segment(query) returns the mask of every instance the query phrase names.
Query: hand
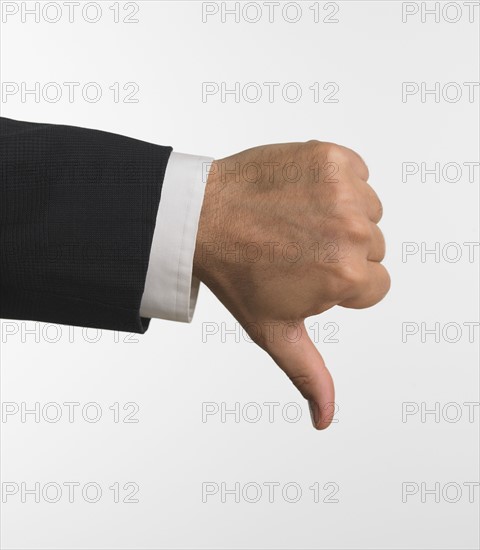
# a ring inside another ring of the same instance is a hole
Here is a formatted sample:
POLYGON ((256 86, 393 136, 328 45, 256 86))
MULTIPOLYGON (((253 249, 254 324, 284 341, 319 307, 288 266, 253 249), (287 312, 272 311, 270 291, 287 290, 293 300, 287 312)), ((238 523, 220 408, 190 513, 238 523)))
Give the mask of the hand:
POLYGON ((309 402, 313 424, 318 429, 326 428, 332 420, 334 408, 334 388, 332 379, 320 354, 306 332, 304 319, 323 312, 336 305, 352 308, 370 307, 380 301, 390 289, 390 279, 387 271, 380 263, 385 253, 384 237, 377 225, 382 215, 382 206, 376 194, 367 182, 370 173, 361 157, 351 150, 332 143, 310 141, 256 147, 214 162, 209 175, 199 224, 194 261, 194 274, 211 289, 241 324, 252 339, 271 356, 309 402))

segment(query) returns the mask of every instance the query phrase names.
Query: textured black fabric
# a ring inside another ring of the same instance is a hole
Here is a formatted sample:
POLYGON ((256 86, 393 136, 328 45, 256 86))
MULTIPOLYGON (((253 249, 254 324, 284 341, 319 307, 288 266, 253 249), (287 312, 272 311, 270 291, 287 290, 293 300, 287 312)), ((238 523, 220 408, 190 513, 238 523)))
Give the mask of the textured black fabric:
POLYGON ((0 318, 31 320, 142 333, 148 328, 149 319, 139 317, 139 311, 165 170, 172 149, 105 132, 68 126, 22 122, 0 117, 0 318))

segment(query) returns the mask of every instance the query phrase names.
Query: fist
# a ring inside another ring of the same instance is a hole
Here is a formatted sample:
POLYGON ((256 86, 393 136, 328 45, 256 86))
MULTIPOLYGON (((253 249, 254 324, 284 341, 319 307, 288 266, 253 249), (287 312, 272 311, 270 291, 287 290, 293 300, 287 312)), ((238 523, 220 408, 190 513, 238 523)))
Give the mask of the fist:
POLYGON ((381 263, 385 254, 385 241, 377 225, 382 215, 382 204, 368 181, 368 169, 361 157, 352 150, 332 143, 309 141, 310 142, 260 146, 214 162, 208 178, 198 231, 194 261, 194 274, 211 289, 241 324, 251 338, 269 354, 309 402, 313 424, 318 430, 327 427, 334 416, 334 388, 332 379, 319 352, 305 331, 304 319, 319 314, 337 305, 352 308, 370 307, 382 299, 389 290, 391 279, 381 263))

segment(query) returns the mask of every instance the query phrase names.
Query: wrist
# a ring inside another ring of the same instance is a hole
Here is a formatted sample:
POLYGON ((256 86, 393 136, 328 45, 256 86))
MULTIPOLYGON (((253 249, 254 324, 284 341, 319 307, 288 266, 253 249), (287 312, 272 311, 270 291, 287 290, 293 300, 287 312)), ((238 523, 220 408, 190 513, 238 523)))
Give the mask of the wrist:
POLYGON ((208 273, 207 264, 213 262, 209 255, 210 249, 215 246, 215 232, 213 228, 220 214, 219 209, 219 198, 220 189, 218 183, 218 164, 214 160, 211 165, 207 179, 197 232, 193 264, 193 274, 200 280, 205 283, 208 278, 208 273))

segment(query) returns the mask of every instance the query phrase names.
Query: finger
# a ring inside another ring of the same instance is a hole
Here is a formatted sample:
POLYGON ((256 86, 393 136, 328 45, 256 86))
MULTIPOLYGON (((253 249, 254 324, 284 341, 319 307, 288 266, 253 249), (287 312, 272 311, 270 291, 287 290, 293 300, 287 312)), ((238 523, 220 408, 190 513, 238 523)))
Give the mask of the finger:
POLYGON ((368 246, 368 251, 367 258, 369 261, 380 262, 384 259, 386 250, 385 239, 382 232, 378 226, 374 223, 370 224, 371 228, 372 236, 371 240, 368 246))
POLYGON ((370 307, 381 301, 388 292, 390 288, 390 277, 385 267, 380 263, 372 261, 367 261, 364 270, 363 283, 356 286, 354 293, 339 304, 343 307, 358 309, 370 307))
POLYGON ((276 333, 284 335, 280 338, 275 338, 272 346, 267 350, 277 364, 288 376, 303 396, 309 403, 313 424, 316 429, 321 430, 326 428, 332 423, 334 408, 334 387, 332 378, 319 352, 307 334, 304 323, 300 321, 294 334, 293 329, 290 333, 291 335, 287 340, 285 329, 288 325, 283 324, 276 333))
POLYGON ((356 182, 359 187, 364 198, 365 211, 370 220, 377 224, 381 220, 383 213, 383 206, 377 194, 370 184, 363 180, 356 182))
POLYGON ((327 145, 328 155, 328 160, 337 164, 342 167, 348 167, 359 177, 366 182, 369 177, 369 170, 363 158, 355 151, 347 147, 334 143, 326 143, 325 141, 324 145, 327 145))
POLYGON ((338 146, 342 149, 349 155, 349 160, 352 167, 355 172, 362 180, 366 182, 369 178, 369 170, 367 165, 362 157, 357 152, 352 149, 342 146, 338 146))

